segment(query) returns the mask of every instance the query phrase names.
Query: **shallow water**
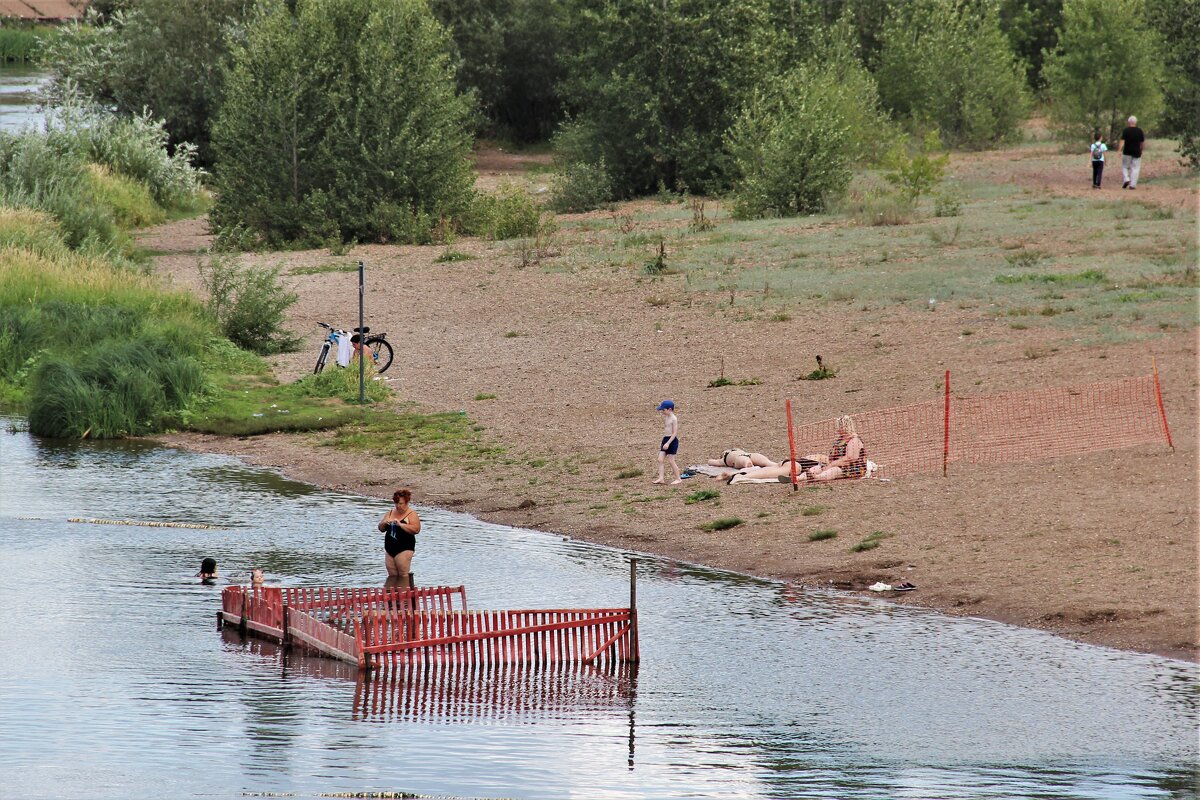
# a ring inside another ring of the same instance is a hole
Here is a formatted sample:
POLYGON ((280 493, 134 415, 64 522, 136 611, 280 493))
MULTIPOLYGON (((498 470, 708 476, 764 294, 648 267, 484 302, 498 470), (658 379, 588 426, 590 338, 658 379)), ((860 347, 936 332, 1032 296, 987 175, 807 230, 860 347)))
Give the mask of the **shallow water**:
MULTIPOLYGON (((337 661, 281 655, 273 645, 215 629, 220 587, 199 586, 192 577, 202 556, 217 556, 225 579, 241 580, 252 565, 286 585, 378 585, 382 576, 378 502, 313 489, 225 457, 197 455, 140 444, 53 444, 19 433, 0 433, 0 604, 6 611, 0 646, 0 798, 232 798, 265 791, 309 798, 332 792, 396 791, 469 797, 1196 798, 1197 669, 1191 664, 1074 643, 1034 631, 899 607, 869 599, 800 591, 780 584, 652 558, 643 560, 638 585, 642 662, 637 671, 458 670, 364 682, 337 661), (208 523, 223 530, 86 525, 64 522, 72 516, 208 523)), ((609 606, 627 602, 626 554, 540 532, 487 524, 462 514, 426 509, 414 569, 421 585, 464 583, 475 608, 609 606)))
POLYGON ((37 94, 48 78, 48 74, 38 68, 11 65, 0 67, 0 131, 14 132, 26 127, 39 127, 42 123, 42 116, 38 109, 37 94))

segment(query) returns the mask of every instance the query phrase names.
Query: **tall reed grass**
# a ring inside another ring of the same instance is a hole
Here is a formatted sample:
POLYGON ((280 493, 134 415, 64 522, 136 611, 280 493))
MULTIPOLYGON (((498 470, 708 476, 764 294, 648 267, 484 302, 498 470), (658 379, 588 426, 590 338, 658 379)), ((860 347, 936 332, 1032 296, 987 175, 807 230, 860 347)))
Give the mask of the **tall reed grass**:
POLYGON ((36 62, 40 51, 45 41, 57 33, 54 29, 42 26, 30 27, 17 27, 10 25, 0 26, 0 64, 22 64, 36 62))
POLYGON ((197 300, 180 293, 165 292, 148 277, 101 256, 74 251, 49 213, 0 207, 0 397, 28 411, 31 431, 37 435, 111 437, 156 431, 176 420, 205 389, 204 363, 207 348, 216 333, 212 321, 197 300))

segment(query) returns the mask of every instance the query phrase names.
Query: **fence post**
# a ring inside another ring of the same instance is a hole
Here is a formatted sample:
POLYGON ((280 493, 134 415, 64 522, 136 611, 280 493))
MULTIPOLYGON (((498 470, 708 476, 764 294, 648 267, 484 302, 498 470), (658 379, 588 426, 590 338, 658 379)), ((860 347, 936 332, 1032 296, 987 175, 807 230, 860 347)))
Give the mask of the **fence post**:
POLYGON ((947 477, 947 470, 949 450, 950 420, 950 370, 945 370, 945 377, 944 386, 945 390, 944 397, 944 424, 943 447, 943 477, 947 477))
POLYGON ((790 399, 786 399, 786 405, 787 423, 789 443, 789 449, 791 461, 790 473, 793 491, 798 491, 798 477, 793 428, 793 424, 790 399))
POLYGON ((637 557, 630 557, 630 634, 632 647, 630 649, 630 660, 636 662, 640 660, 640 655, 636 599, 636 581, 637 557))
POLYGON ((1155 390, 1157 403, 1168 445, 1174 453, 1174 449, 1166 417, 1157 367, 1156 358, 1152 358, 1152 364, 1155 390))

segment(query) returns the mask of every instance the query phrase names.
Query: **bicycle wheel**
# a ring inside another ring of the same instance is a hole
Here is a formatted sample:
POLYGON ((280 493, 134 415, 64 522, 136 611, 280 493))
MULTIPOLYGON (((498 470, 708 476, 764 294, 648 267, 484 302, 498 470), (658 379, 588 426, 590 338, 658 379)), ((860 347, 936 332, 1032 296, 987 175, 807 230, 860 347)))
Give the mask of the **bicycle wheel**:
POLYGON ((319 354, 314 370, 314 374, 318 374, 321 373, 325 365, 330 349, 330 345, 327 340, 323 345, 319 354))
POLYGON ((366 344, 373 354, 373 359, 378 373, 383 373, 389 368, 393 360, 393 350, 391 346, 385 339, 377 337, 367 337, 366 344))

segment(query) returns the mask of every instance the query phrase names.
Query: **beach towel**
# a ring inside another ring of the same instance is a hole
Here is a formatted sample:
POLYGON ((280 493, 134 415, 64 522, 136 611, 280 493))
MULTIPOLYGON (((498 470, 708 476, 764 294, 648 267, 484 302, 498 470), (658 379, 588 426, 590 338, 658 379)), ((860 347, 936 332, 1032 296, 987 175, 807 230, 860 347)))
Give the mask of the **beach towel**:
POLYGON ((336 334, 338 346, 336 360, 339 367, 347 367, 351 361, 352 347, 349 334, 339 332, 336 334))

